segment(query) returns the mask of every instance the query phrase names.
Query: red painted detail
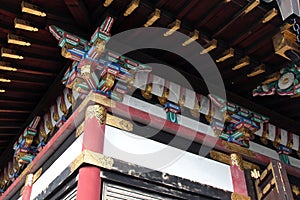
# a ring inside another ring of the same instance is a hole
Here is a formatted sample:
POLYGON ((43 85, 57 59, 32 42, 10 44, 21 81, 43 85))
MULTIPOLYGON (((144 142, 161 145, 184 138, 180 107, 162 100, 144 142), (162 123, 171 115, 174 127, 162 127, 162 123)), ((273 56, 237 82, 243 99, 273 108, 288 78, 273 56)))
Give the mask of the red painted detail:
POLYGON ((29 174, 31 175, 27 175, 27 182, 24 187, 24 190, 22 196, 22 200, 30 200, 31 193, 32 189, 33 174, 29 174))
POLYGON ((245 177, 244 171, 239 168, 239 167, 235 165, 233 166, 231 165, 230 167, 232 180, 233 186, 233 188, 234 192, 243 195, 248 196, 247 187, 245 177))
POLYGON ((83 139, 82 150, 88 150, 99 153, 103 153, 104 138, 105 130, 105 123, 101 125, 96 117, 92 117, 94 118, 89 118, 85 119, 85 125, 83 139))
POLYGON ((22 200, 30 200, 31 193, 32 187, 33 186, 27 186, 24 188, 23 197, 22 195, 22 200))
MULTIPOLYGON (((89 199, 94 200, 100 200, 101 190, 100 168, 93 166, 84 166, 79 169, 79 174, 77 190, 77 195, 76 200, 85 200, 89 199)), ((99 153, 103 153, 104 140, 105 128, 105 122, 101 125, 98 118, 94 116, 92 117, 86 117, 85 122, 84 132, 83 139, 82 150, 88 150, 99 153)))
POLYGON ((100 200, 101 190, 101 185, 100 170, 101 169, 94 166, 86 166, 79 169, 79 175, 78 180, 77 193, 76 200, 100 200))

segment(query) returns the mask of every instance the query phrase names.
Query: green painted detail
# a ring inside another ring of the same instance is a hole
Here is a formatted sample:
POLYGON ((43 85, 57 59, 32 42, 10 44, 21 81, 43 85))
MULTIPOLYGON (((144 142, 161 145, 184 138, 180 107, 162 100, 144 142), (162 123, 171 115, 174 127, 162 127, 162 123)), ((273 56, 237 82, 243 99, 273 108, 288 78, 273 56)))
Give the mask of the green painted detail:
POLYGON ((111 96, 111 99, 116 101, 121 102, 122 100, 116 93, 112 92, 110 98, 111 96))
POLYGON ((284 154, 279 154, 279 157, 282 162, 286 164, 290 164, 290 161, 288 155, 284 154))
POLYGON ((178 123, 177 114, 171 112, 167 112, 167 120, 168 120, 174 123, 178 123))

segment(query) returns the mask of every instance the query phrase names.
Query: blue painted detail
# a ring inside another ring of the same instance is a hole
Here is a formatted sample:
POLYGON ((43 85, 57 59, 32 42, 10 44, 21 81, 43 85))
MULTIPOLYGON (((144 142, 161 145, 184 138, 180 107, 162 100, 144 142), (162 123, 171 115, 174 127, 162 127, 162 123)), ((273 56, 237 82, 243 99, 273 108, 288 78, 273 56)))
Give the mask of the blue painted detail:
POLYGON ((168 102, 165 104, 165 105, 164 109, 171 108, 179 112, 181 111, 180 107, 172 103, 168 102))
POLYGON ((100 90, 96 90, 94 91, 105 96, 110 97, 111 95, 111 91, 110 90, 106 92, 104 92, 100 90))

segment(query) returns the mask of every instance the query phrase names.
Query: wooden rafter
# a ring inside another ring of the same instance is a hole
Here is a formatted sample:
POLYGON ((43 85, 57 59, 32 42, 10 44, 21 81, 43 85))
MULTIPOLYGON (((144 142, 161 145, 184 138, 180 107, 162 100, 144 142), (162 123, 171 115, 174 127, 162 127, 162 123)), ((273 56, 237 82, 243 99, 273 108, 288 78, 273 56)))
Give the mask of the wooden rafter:
POLYGON ((5 109, 0 109, 0 113, 30 113, 30 111, 28 110, 19 110, 5 109))
POLYGON ((73 17, 77 23, 77 25, 81 26, 81 27, 90 29, 91 28, 91 24, 90 17, 89 13, 83 1, 79 0, 64 0, 64 1, 67 6, 73 17))

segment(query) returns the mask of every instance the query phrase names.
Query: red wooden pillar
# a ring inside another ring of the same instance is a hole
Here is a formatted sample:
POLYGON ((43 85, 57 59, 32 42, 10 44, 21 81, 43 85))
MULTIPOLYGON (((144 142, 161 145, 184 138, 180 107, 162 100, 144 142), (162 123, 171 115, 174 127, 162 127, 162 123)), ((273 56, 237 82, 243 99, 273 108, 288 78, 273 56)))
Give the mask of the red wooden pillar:
POLYGON ((230 167, 232 179, 234 194, 235 195, 239 195, 244 196, 244 199, 247 199, 248 197, 247 187, 245 177, 243 166, 243 161, 241 155, 240 155, 236 153, 232 153, 230 156, 230 167))
MULTIPOLYGON (((85 125, 83 139, 82 150, 88 150, 99 153, 103 153, 103 149, 105 129, 106 113, 106 109, 99 105, 92 105, 87 108, 85 118, 85 125)), ((101 190, 100 168, 93 166, 84 166, 79 169, 79 174, 77 190, 77 195, 76 200, 100 200, 101 190)))
POLYGON ((31 193, 32 189, 33 179, 33 174, 28 174, 26 177, 24 188, 22 196, 22 200, 30 200, 31 193))

